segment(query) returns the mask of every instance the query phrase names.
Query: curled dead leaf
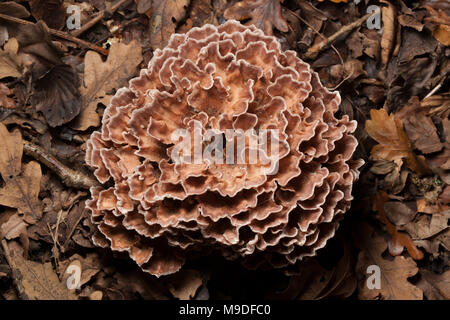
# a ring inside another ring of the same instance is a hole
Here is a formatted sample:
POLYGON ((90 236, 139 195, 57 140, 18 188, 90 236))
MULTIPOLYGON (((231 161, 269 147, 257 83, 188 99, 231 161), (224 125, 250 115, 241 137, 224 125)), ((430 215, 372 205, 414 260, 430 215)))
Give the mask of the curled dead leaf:
POLYGON ((262 30, 269 35, 273 35, 273 27, 283 32, 289 32, 289 27, 286 21, 283 17, 281 11, 282 8, 280 3, 284 0, 244 0, 236 3, 231 7, 224 11, 224 15, 226 19, 245 20, 250 19, 245 25, 254 25, 262 30))

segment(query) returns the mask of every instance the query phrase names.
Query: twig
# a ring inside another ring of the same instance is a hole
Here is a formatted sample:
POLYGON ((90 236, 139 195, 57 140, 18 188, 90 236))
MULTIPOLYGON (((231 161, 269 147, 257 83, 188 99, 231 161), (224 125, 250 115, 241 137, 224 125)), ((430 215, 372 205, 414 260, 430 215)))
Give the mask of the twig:
POLYGON ((7 261, 11 269, 13 281, 16 288, 18 294, 20 298, 24 300, 28 300, 29 299, 25 291, 23 286, 19 279, 21 278, 21 275, 16 266, 15 263, 11 257, 11 256, 8 245, 6 241, 7 240, 2 239, 1 242, 4 254, 7 261))
MULTIPOLYGON (((109 51, 101 47, 91 43, 80 39, 65 32, 46 27, 49 33, 63 39, 70 41, 79 45, 98 52, 103 55, 107 56, 109 51)), ((3 14, 0 14, 0 18, 11 22, 18 23, 24 25, 34 25, 34 23, 29 21, 14 17, 3 14)))
POLYGON ((315 59, 320 52, 330 44, 332 43, 342 35, 349 31, 350 31, 362 25, 366 20, 378 11, 376 11, 369 13, 357 20, 349 24, 344 26, 334 34, 322 41, 316 44, 308 49, 304 56, 307 59, 315 59))
POLYGON ((108 9, 103 10, 99 12, 96 16, 86 23, 79 29, 75 30, 71 32, 71 35, 77 37, 92 27, 104 18, 107 12, 112 14, 113 13, 121 6, 126 3, 130 1, 131 0, 119 0, 118 2, 113 5, 108 9))
POLYGON ((25 140, 24 141, 24 152, 28 155, 34 158, 46 166, 57 174, 62 180, 65 185, 70 187, 88 189, 93 186, 100 185, 97 181, 81 172, 68 168, 52 155, 48 154, 44 149, 39 146, 25 140))

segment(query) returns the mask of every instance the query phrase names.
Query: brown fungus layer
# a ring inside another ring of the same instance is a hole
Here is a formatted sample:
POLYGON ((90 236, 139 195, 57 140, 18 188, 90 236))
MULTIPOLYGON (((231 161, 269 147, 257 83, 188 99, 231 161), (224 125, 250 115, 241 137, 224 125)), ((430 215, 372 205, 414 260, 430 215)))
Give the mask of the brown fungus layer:
POLYGON ((188 254, 219 251, 229 259, 241 257, 246 264, 254 267, 261 266, 287 269, 306 257, 314 255, 334 234, 340 219, 350 205, 352 186, 359 174, 358 169, 362 164, 362 160, 350 160, 358 143, 352 134, 357 124, 346 116, 339 120, 335 116, 341 97, 322 86, 316 73, 292 51, 282 51, 277 40, 252 26, 246 27, 233 20, 219 26, 206 25, 183 34, 174 34, 166 48, 155 51, 147 69, 142 70, 139 77, 131 80, 128 88, 119 89, 104 113, 101 131, 93 133, 87 144, 86 161, 104 187, 91 188, 92 199, 88 203, 93 223, 99 228, 93 238, 96 245, 126 252, 145 271, 157 276, 174 273, 181 268, 188 254), (230 129, 276 129, 281 132, 277 159, 278 171, 273 172, 264 164, 218 164, 207 162, 192 164, 172 162, 170 152, 180 142, 172 137, 177 129, 195 130, 193 124, 200 125, 201 130, 213 129, 220 133, 230 129))

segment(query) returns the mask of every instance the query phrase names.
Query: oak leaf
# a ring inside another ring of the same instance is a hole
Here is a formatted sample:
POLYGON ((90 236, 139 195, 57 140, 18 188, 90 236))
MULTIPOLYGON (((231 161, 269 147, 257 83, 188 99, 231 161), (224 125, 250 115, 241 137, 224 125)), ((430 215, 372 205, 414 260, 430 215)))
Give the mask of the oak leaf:
POLYGON ((427 270, 421 270, 421 279, 416 285, 423 290, 424 294, 428 300, 450 300, 450 269, 441 274, 435 274, 427 270))
POLYGON ((73 292, 69 291, 66 284, 61 282, 53 269, 52 262, 40 263, 24 259, 19 246, 15 246, 9 245, 10 255, 14 269, 20 272, 19 280, 23 286, 24 292, 30 300, 75 300, 76 298, 73 292))
POLYGON ((96 111, 98 103, 108 105, 111 98, 111 91, 126 85, 129 78, 135 74, 136 68, 142 60, 141 47, 137 41, 132 41, 128 44, 120 43, 112 43, 107 60, 104 62, 99 54, 93 51, 88 51, 85 57, 84 78, 84 84, 80 89, 82 97, 82 109, 80 115, 76 118, 72 127, 73 129, 83 131, 92 126, 98 126, 100 122, 100 118, 96 111))
POLYGON ((418 271, 416 264, 410 257, 397 256, 392 261, 384 259, 381 254, 387 249, 387 244, 381 236, 376 235, 373 229, 368 224, 361 224, 358 229, 358 241, 362 249, 359 254, 356 270, 361 275, 365 275, 359 284, 359 298, 365 300, 371 299, 394 300, 419 300, 423 299, 423 291, 406 280, 410 277, 414 276, 418 271), (370 289, 367 285, 368 276, 370 276, 367 272, 367 268, 373 265, 380 267, 380 288, 374 288, 370 289))
POLYGON ((376 159, 391 160, 396 160, 405 158, 405 162, 408 168, 420 174, 428 174, 430 171, 423 156, 417 156, 413 153, 410 142, 403 128, 402 122, 396 115, 392 114, 388 115, 386 109, 378 109, 380 110, 371 109, 370 111, 371 119, 366 121, 365 127, 368 134, 379 143, 372 148, 371 153, 372 158, 376 159))
POLYGON ((254 25, 262 30, 269 35, 273 35, 273 27, 283 32, 289 32, 289 27, 282 15, 282 8, 279 0, 244 0, 234 4, 233 6, 225 10, 224 15, 225 19, 230 19, 243 20, 250 19, 245 25, 254 25))
POLYGON ((189 7, 190 0, 154 0, 152 3, 152 14, 150 20, 150 43, 153 49, 162 48, 166 46, 170 37, 175 31, 177 24, 185 17, 188 5, 189 7))
POLYGON ((19 213, 24 214, 24 220, 31 224, 36 222, 41 217, 42 213, 38 197, 40 189, 40 181, 42 176, 40 164, 34 161, 32 161, 22 166, 21 162, 23 150, 23 145, 20 131, 14 130, 11 134, 1 122, 0 125, 0 154, 0 174, 6 184, 0 190, 0 205, 18 209, 19 213))

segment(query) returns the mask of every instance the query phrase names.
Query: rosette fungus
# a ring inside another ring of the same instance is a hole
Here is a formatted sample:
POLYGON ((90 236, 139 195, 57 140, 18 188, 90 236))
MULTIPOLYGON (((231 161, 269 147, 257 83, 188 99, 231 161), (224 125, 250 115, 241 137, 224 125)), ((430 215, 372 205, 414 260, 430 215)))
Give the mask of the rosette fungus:
POLYGON ((104 113, 101 131, 93 133, 87 144, 86 161, 103 187, 91 188, 92 199, 88 202, 92 221, 98 228, 93 240, 96 245, 127 253, 144 270, 156 276, 171 274, 180 269, 188 255, 218 252, 230 259, 241 257, 248 266, 283 268, 294 265, 305 257, 314 255, 334 234, 342 215, 350 206, 352 185, 359 175, 360 160, 350 160, 358 142, 352 134, 357 124, 346 116, 335 118, 341 98, 337 92, 329 92, 320 82, 317 74, 292 51, 282 51, 277 40, 252 26, 245 27, 234 20, 219 26, 206 25, 183 34, 174 34, 164 49, 155 51, 147 69, 142 70, 139 77, 131 80, 128 88, 119 89, 104 113), (222 134, 227 130, 252 130, 279 129, 277 158, 268 152, 267 157, 276 162, 278 170, 269 170, 265 163, 215 163, 208 161, 193 164, 174 161, 170 153, 181 143, 174 133, 181 128, 191 132, 197 127, 200 131, 213 130, 222 134))

